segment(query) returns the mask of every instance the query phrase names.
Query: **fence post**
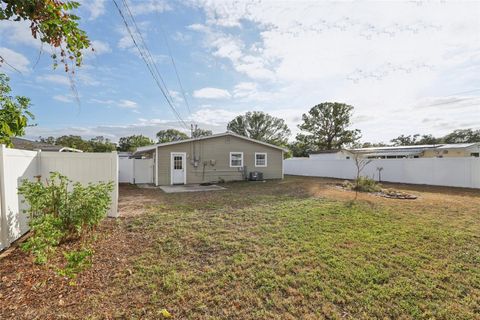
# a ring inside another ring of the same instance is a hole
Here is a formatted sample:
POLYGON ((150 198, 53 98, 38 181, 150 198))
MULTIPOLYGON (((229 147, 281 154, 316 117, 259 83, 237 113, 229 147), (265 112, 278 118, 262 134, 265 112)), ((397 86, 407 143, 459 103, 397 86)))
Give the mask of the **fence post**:
POLYGON ((5 197, 6 199, 5 192, 6 192, 5 185, 5 153, 6 147, 4 144, 0 144, 0 236, 2 247, 0 247, 0 250, 6 248, 10 246, 9 231, 8 221, 7 216, 6 202, 5 197))
POLYGON ((112 193, 111 203, 111 207, 109 211, 108 216, 112 217, 116 217, 115 218, 119 216, 118 212, 118 208, 119 186, 119 163, 118 154, 115 150, 111 154, 111 177, 114 184, 114 189, 112 193))

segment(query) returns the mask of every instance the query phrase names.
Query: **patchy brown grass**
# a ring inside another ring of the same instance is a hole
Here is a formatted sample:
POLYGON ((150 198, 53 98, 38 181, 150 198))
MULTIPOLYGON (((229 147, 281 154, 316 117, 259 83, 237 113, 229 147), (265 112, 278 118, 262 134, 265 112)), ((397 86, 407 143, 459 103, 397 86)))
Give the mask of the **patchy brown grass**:
POLYGON ((121 219, 108 219, 101 225, 92 268, 80 274, 73 287, 68 280, 55 274, 54 269, 35 265, 31 257, 17 249, 0 261, 0 319, 27 319, 114 319, 160 319, 163 307, 179 319, 311 319, 334 318, 360 319, 383 318, 406 319, 477 319, 480 312, 480 196, 478 190, 406 185, 386 185, 416 195, 418 200, 395 200, 360 193, 358 202, 352 203, 353 193, 335 187, 339 180, 298 177, 289 177, 284 180, 261 183, 230 183, 227 190, 203 193, 164 194, 159 190, 122 186, 120 196, 121 219))

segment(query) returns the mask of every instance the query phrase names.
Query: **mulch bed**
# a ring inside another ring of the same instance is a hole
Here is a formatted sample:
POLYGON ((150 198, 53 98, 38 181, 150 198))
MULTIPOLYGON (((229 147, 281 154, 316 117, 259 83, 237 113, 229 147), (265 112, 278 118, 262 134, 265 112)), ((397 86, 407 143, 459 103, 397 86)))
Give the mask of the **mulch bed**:
MULTIPOLYGON (((17 246, 1 259, 0 278, 0 319, 47 319, 52 318, 52 311, 56 310, 55 318, 86 318, 91 310, 85 310, 84 302, 88 300, 91 295, 101 292, 120 276, 124 276, 127 268, 129 258, 140 250, 134 245, 142 241, 140 234, 125 232, 124 225, 128 219, 121 218, 117 220, 107 219, 99 226, 92 267, 80 273, 74 281, 68 278, 57 274, 56 270, 63 265, 62 249, 70 249, 78 244, 65 244, 59 247, 54 257, 49 261, 48 265, 36 265, 32 256, 24 252, 17 246)), ((104 311, 105 318, 110 318, 108 309, 104 311)), ((96 309, 95 314, 102 314, 101 310, 96 309)))

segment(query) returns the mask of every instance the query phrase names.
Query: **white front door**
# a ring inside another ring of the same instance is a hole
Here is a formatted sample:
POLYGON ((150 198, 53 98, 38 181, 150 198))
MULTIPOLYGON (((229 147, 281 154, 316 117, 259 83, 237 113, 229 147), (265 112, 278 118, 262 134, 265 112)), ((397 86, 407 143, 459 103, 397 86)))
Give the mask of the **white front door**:
POLYGON ((171 153, 171 184, 185 184, 186 182, 186 154, 184 153, 171 153))

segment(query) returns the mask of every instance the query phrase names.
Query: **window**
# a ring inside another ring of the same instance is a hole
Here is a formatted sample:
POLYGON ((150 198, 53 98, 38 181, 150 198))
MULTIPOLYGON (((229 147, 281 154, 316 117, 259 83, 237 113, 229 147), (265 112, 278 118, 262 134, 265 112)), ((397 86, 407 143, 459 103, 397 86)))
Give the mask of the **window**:
POLYGON ((255 167, 266 167, 267 165, 267 153, 255 153, 255 167))
POLYGON ((174 170, 179 170, 183 169, 183 157, 181 156, 174 156, 174 170))
POLYGON ((230 167, 243 167, 243 152, 230 152, 230 167))
POLYGON ((469 154, 473 157, 480 157, 480 153, 479 152, 476 152, 469 154))

